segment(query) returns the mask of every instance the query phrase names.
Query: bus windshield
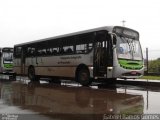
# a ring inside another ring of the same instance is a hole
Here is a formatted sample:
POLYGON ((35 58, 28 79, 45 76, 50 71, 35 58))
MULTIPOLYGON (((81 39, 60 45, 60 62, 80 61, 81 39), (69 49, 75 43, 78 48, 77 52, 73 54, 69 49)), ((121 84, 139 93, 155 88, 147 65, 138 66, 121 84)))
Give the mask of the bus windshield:
POLYGON ((13 53, 11 52, 3 52, 3 62, 6 63, 13 63, 13 53))
POLYGON ((142 60, 142 53, 140 44, 139 40, 137 40, 130 38, 125 37, 117 36, 117 50, 118 58, 126 59, 137 60, 142 60))

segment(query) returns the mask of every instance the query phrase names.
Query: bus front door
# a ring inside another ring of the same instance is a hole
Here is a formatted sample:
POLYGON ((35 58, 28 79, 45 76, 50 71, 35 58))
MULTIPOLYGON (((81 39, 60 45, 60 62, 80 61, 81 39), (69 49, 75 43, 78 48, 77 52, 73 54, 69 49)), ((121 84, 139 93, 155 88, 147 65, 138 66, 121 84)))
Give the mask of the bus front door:
POLYGON ((94 77, 106 77, 107 75, 107 41, 101 41, 103 42, 98 42, 96 43, 96 47, 94 53, 94 77))
POLYGON ((19 74, 24 75, 25 75, 25 51, 26 50, 22 49, 21 54, 21 73, 19 74))

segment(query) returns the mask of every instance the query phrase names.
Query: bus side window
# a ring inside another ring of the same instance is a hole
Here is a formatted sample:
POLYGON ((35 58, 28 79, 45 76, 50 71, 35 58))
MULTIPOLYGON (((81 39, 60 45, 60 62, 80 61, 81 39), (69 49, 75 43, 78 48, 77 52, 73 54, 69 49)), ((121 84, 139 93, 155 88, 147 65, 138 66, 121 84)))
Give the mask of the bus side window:
POLYGON ((65 51, 68 53, 72 53, 73 52, 71 48, 69 48, 65 51))
POLYGON ((73 46, 65 46, 64 48, 63 46, 65 53, 65 54, 69 54, 73 53, 73 46))
POLYGON ((46 54, 46 49, 42 49, 42 56, 45 56, 46 54))
POLYGON ((57 55, 58 53, 58 48, 53 48, 52 50, 53 52, 52 53, 53 55, 57 55))
POLYGON ((39 49, 37 53, 38 53, 38 56, 43 56, 47 55, 47 53, 46 49, 39 49))
POLYGON ((22 47, 15 47, 15 57, 19 58, 21 55, 22 47))
POLYGON ((84 44, 76 45, 76 53, 80 54, 84 54, 90 52, 91 51, 93 46, 91 42, 90 44, 84 44))
POLYGON ((28 48, 27 51, 27 56, 31 56, 31 48, 28 48))
POLYGON ((76 40, 75 45, 76 43, 76 49, 75 47, 76 52, 74 53, 80 54, 84 54, 88 53, 92 50, 93 46, 93 42, 95 38, 95 33, 91 32, 91 33, 80 34, 76 36, 76 40))
POLYGON ((53 54, 56 55, 57 54, 57 50, 53 50, 53 54))
POLYGON ((93 47, 93 43, 88 43, 86 46, 86 53, 90 52, 91 51, 93 47))
POLYGON ((84 52, 84 45, 82 44, 80 45, 76 45, 76 53, 80 54, 84 52))
POLYGON ((37 53, 38 56, 42 55, 41 54, 41 50, 38 50, 37 53))
POLYGON ((46 51, 47 55, 51 55, 52 53, 52 49, 48 48, 46 51))
POLYGON ((63 47, 61 48, 60 49, 59 53, 62 54, 66 53, 65 52, 63 47))
POLYGON ((35 48, 33 48, 29 47, 27 51, 27 56, 30 56, 28 57, 33 56, 35 55, 35 48))
POLYGON ((32 48, 31 51, 31 55, 34 56, 35 54, 35 48, 32 48))

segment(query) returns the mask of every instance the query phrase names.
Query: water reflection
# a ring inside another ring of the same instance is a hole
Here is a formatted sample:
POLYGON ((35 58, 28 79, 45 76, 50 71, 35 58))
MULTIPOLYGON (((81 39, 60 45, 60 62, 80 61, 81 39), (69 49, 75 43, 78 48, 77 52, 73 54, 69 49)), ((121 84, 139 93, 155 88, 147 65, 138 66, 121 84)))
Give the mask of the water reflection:
POLYGON ((1 87, 1 99, 5 99, 6 102, 7 100, 7 104, 12 104, 15 106, 20 106, 22 110, 23 109, 27 110, 31 110, 37 113, 42 114, 49 116, 53 118, 60 119, 103 119, 105 113, 106 114, 143 114, 144 103, 143 98, 141 95, 135 95, 122 93, 118 93, 116 90, 98 89, 94 89, 86 87, 70 87, 61 85, 41 84, 34 84, 36 83, 24 84, 19 82, 15 82, 11 84, 10 85, 9 89, 6 87, 1 87), (8 95, 8 92, 10 92, 10 95, 8 95), (3 97, 6 96, 8 97, 3 97))

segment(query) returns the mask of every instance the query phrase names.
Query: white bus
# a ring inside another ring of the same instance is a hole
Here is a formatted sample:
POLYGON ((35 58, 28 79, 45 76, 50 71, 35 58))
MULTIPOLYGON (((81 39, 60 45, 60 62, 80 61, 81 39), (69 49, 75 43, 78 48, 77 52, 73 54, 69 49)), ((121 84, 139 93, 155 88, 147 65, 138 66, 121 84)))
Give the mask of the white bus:
POLYGON ((3 74, 8 74, 13 72, 13 48, 7 47, 2 47, 4 48, 0 48, 0 73, 3 74))
POLYGON ((60 78, 72 78, 83 85, 90 85, 93 80, 105 79, 106 81, 110 79, 114 80, 117 78, 122 78, 126 79, 131 78, 138 78, 143 75, 144 67, 142 52, 141 47, 139 40, 139 33, 136 31, 128 28, 117 26, 109 27, 111 26, 105 26, 107 27, 102 27, 94 29, 63 35, 39 40, 25 43, 14 45, 14 70, 16 74, 23 75, 27 75, 33 81, 38 81, 41 77, 60 78))

